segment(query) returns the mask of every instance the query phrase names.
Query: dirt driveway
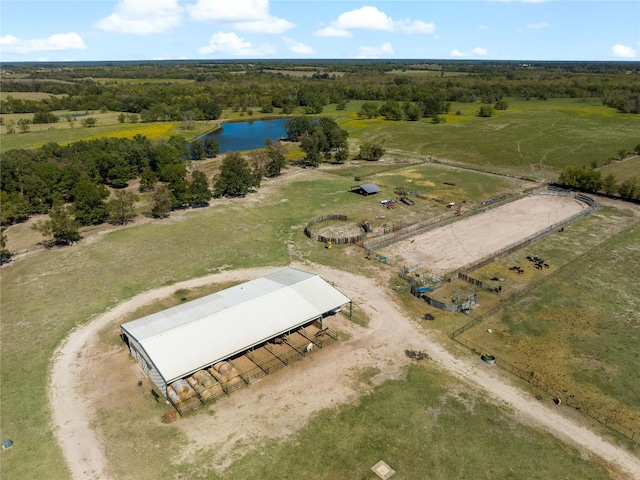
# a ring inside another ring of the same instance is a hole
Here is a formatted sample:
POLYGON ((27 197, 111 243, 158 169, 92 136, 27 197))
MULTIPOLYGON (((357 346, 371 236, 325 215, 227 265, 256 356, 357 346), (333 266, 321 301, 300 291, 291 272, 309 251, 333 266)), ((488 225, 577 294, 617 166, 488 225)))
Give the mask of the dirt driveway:
MULTIPOLYGON (((366 328, 358 327, 340 316, 332 317, 333 326, 352 335, 349 340, 339 342, 321 353, 307 357, 288 367, 285 375, 274 374, 242 391, 216 402, 214 415, 199 415, 182 419, 177 423, 189 440, 180 454, 181 460, 193 460, 201 446, 220 445, 213 463, 221 471, 233 461, 224 445, 232 446, 240 442, 247 444, 264 438, 285 436, 299 429, 312 414, 322 409, 353 401, 362 393, 354 390, 353 374, 363 367, 376 367, 380 373, 372 380, 378 383, 388 379, 401 377, 409 360, 404 354, 404 349, 415 349, 429 352, 435 366, 475 387, 489 399, 512 408, 521 422, 542 428, 585 451, 605 459, 626 478, 639 480, 640 459, 623 449, 607 442, 576 420, 564 415, 562 409, 539 401, 513 386, 504 372, 497 368, 487 366, 480 359, 466 356, 457 358, 432 338, 424 333, 399 310, 385 281, 379 281, 318 265, 292 264, 297 268, 317 273, 341 290, 369 315, 371 324, 366 328)), ((118 321, 124 313, 168 295, 180 288, 193 288, 211 283, 258 278, 278 268, 266 268, 253 270, 226 272, 143 293, 71 333, 56 353, 51 374, 50 397, 56 436, 74 479, 108 479, 108 466, 97 434, 91 429, 92 415, 90 401, 82 395, 74 380, 93 366, 87 360, 100 330, 118 321)))

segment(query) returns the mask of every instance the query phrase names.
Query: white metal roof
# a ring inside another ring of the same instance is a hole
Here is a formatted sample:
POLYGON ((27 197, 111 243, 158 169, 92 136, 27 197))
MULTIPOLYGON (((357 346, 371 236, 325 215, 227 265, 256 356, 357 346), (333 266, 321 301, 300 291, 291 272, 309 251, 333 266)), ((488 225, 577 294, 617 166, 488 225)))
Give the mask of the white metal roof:
POLYGON ((268 339, 295 328, 321 315, 352 301, 317 275, 291 268, 287 268, 274 273, 163 311, 123 324, 121 328, 141 345, 167 383, 261 343, 268 339))

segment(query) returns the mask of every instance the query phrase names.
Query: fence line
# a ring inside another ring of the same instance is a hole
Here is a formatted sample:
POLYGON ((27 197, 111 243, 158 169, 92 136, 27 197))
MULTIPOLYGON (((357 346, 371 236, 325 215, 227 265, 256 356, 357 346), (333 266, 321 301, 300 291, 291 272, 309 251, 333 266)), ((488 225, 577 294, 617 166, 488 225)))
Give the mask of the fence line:
POLYGON ((308 237, 314 239, 319 242, 328 243, 330 242, 337 245, 344 244, 362 243, 367 237, 367 233, 363 232, 357 235, 342 237, 331 237, 313 233, 311 230, 312 226, 327 220, 332 220, 347 221, 348 217, 346 215, 334 214, 327 214, 311 219, 305 227, 304 232, 308 237))
POLYGON ((457 215, 453 213, 446 213, 407 225, 402 225, 398 227, 393 227, 392 231, 373 238, 369 235, 372 240, 363 242, 363 247, 371 251, 382 248, 409 237, 459 221, 469 216, 483 212, 486 210, 495 208, 517 200, 526 196, 524 193, 513 194, 486 201, 480 205, 462 215, 457 215))

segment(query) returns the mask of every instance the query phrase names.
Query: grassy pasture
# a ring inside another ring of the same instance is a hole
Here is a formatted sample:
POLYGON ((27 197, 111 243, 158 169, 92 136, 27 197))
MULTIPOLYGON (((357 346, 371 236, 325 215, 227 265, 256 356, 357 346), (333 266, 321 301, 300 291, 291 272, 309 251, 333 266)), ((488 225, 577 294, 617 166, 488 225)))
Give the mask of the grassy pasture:
MULTIPOLYGON (((596 461, 585 459, 574 449, 543 433, 520 424, 503 408, 487 403, 465 387, 424 364, 410 367, 406 380, 388 381, 374 388, 368 379, 377 371, 362 371, 354 380, 354 387, 362 390, 363 396, 353 404, 321 412, 299 431, 285 439, 266 440, 250 445, 239 445, 228 455, 237 460, 224 472, 216 472, 209 461, 189 463, 179 459, 177 453, 187 442, 183 432, 174 425, 162 425, 156 420, 167 408, 154 402, 147 395, 123 385, 118 403, 120 408, 111 408, 98 401, 98 425, 105 434, 106 453, 116 478, 151 480, 159 476, 172 478, 245 479, 252 478, 377 479, 370 469, 381 457, 404 478, 423 478, 426 471, 431 479, 472 478, 486 479, 505 478, 560 478, 609 479, 606 467, 596 461)), ((115 346, 104 351, 105 360, 125 365, 131 359, 115 346)), ((197 457, 209 460, 221 446, 213 444, 199 449, 197 457)), ((213 414, 202 410, 201 415, 213 414)))
POLYGON ((630 266, 640 264, 640 228, 637 223, 628 229, 634 219, 621 215, 617 210, 603 209, 571 225, 561 233, 556 233, 523 250, 512 254, 472 273, 473 277, 487 282, 493 276, 505 278, 502 295, 509 295, 512 291, 521 290, 555 269, 555 274, 462 336, 523 370, 530 371, 550 389, 564 395, 574 395, 572 402, 578 402, 583 409, 595 409, 636 431, 640 431, 640 388, 636 380, 640 362, 638 350, 640 317, 640 271, 630 266), (552 266, 549 272, 535 270, 525 257, 533 254, 538 255, 552 266), (525 275, 517 275, 507 269, 511 265, 521 265, 525 270, 525 275), (492 336, 486 333, 487 328, 494 330, 492 336))
POLYGON ((622 182, 633 178, 635 177, 640 183, 640 156, 635 156, 622 161, 613 162, 608 165, 605 165, 598 168, 603 178, 610 174, 614 175, 617 182, 622 182))
POLYGON ((28 100, 38 100, 47 99, 51 97, 63 97, 67 94, 53 94, 45 92, 8 92, 0 91, 0 101, 5 101, 9 96, 15 99, 28 100))
POLYGON ((637 133, 640 129, 640 117, 636 115, 624 115, 601 105, 597 99, 582 101, 570 99, 556 99, 547 101, 508 99, 509 109, 505 111, 497 111, 495 117, 483 118, 475 116, 481 104, 453 104, 450 114, 444 115, 448 123, 435 125, 427 118, 416 122, 394 122, 381 119, 358 119, 356 114, 359 108, 359 102, 349 102, 346 112, 351 115, 342 125, 351 135, 364 141, 384 142, 384 148, 418 153, 474 165, 493 166, 508 166, 514 171, 543 178, 556 176, 563 167, 590 165, 594 159, 601 163, 617 153, 621 148, 632 149, 637 143, 637 133), (463 115, 455 115, 458 110, 463 115))
MULTIPOLYGON (((444 115, 448 123, 436 125, 426 118, 416 122, 386 121, 381 117, 374 119, 359 119, 357 115, 363 101, 349 101, 345 110, 337 110, 334 105, 326 106, 321 116, 333 117, 347 131, 355 144, 351 154, 357 154, 357 143, 365 141, 382 142, 391 155, 428 155, 436 159, 466 163, 494 171, 504 172, 506 168, 512 173, 528 177, 554 179, 565 166, 588 166, 594 161, 601 163, 623 148, 630 150, 637 144, 637 133, 640 129, 640 116, 621 114, 612 109, 602 106, 598 100, 553 99, 548 101, 508 99, 509 110, 496 112, 493 118, 480 118, 475 115, 481 104, 452 104, 451 114, 444 115)), ((13 148, 26 148, 51 142, 64 143, 102 136, 143 134, 153 138, 167 138, 173 134, 180 134, 192 138, 213 129, 216 122, 196 122, 196 130, 189 131, 181 130, 181 121, 165 124, 121 124, 117 122, 118 112, 92 113, 99 123, 95 128, 84 128, 79 125, 72 126, 63 121, 53 125, 32 125, 29 133, 2 134, 1 151, 13 148)), ((280 113, 262 114, 256 111, 251 115, 247 112, 225 110, 220 120, 245 120, 279 117, 280 113)), ((3 115, 5 124, 10 120, 18 121, 19 115, 3 115)), ((294 115, 303 115, 303 110, 298 108, 294 115)))
MULTIPOLYGON (((41 251, 4 266, 1 271, 2 361, 2 437, 10 436, 21 449, 13 449, 3 458, 2 469, 8 478, 41 477, 66 478, 65 468, 50 431, 46 393, 47 371, 54 349, 74 326, 84 323, 125 299, 145 290, 226 269, 271 265, 286 265, 293 259, 308 260, 369 275, 376 265, 363 263, 364 253, 356 246, 336 246, 330 250, 306 237, 302 231, 310 218, 327 213, 343 213, 357 220, 376 217, 379 213, 398 215, 398 219, 412 210, 400 208, 391 211, 381 208, 379 196, 365 197, 346 192, 353 183, 351 178, 326 172, 301 170, 284 173, 291 179, 267 180, 258 192, 241 199, 214 201, 210 208, 178 212, 163 221, 153 221, 92 235, 92 241, 82 240, 73 247, 41 251), (25 462, 25 453, 30 458, 39 462, 25 462)), ((7 230, 9 245, 13 245, 14 226, 7 230)))

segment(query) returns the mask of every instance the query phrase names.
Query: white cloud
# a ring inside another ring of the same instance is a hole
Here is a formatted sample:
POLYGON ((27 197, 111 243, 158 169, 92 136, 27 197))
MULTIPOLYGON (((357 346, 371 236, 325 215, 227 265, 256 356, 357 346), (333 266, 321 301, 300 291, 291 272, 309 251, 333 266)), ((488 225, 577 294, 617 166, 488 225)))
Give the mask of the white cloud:
POLYGON ((538 22, 540 23, 529 24, 524 27, 527 29, 532 30, 541 29, 545 29, 550 28, 550 25, 548 23, 544 22, 538 22))
POLYGON ((192 19, 200 21, 218 21, 223 22, 244 21, 261 20, 269 16, 269 0, 198 0, 195 4, 187 8, 192 19))
POLYGON ((178 0, 120 0, 113 13, 106 17, 101 19, 94 24, 95 28, 109 32, 146 35, 171 31, 181 24, 183 8, 177 4, 178 0))
POLYGON ((409 34, 434 34, 436 27, 434 23, 427 23, 420 21, 413 21, 406 19, 401 21, 395 22, 396 28, 404 33, 409 34))
POLYGON ((64 34, 55 34, 43 39, 22 40, 11 35, 0 37, 0 46, 3 52, 8 53, 16 53, 21 54, 40 51, 48 51, 69 50, 73 49, 78 50, 85 50, 87 47, 82 38, 76 33, 73 32, 64 34))
POLYGON ((351 32, 333 26, 329 26, 318 30, 314 34, 314 36, 321 37, 340 37, 345 38, 352 37, 351 32))
POLYGON ((390 55, 394 53, 394 51, 390 43, 388 41, 379 47, 370 47, 364 46, 358 47, 358 53, 356 58, 379 58, 382 56, 390 55))
POLYGON ((407 19, 395 21, 385 13, 372 6, 365 6, 357 9, 342 13, 337 19, 330 22, 329 26, 317 30, 314 35, 318 37, 352 37, 351 30, 361 30, 384 31, 389 32, 400 31, 407 34, 431 34, 435 32, 435 24, 416 20, 407 19))
POLYGON ((619 44, 616 44, 611 48, 612 56, 618 58, 634 59, 638 57, 638 52, 634 49, 632 47, 619 44))
POLYGON ((287 20, 269 16, 265 18, 258 20, 242 22, 238 22, 233 24, 234 29, 253 33, 276 34, 280 34, 293 28, 295 25, 287 20))
POLYGON ((303 43, 299 42, 287 37, 282 37, 283 40, 287 45, 289 49, 292 53, 306 55, 310 55, 315 53, 315 50, 311 47, 303 43))
POLYGON ((230 23, 233 29, 252 33, 273 34, 281 34, 295 27, 295 24, 287 20, 273 16, 269 14, 269 0, 198 0, 194 5, 187 7, 190 16, 193 20, 223 23, 230 23))
POLYGON ((460 51, 459 49, 455 49, 449 54, 453 57, 460 58, 465 58, 482 56, 486 56, 488 52, 485 48, 477 47, 470 50, 472 51, 466 52, 460 51))
POLYGON ((208 45, 199 48, 198 52, 202 54, 216 54, 232 56, 240 56, 257 57, 267 55, 271 55, 275 53, 275 49, 271 46, 265 45, 257 47, 253 45, 233 32, 218 32, 213 34, 210 38, 208 45))

